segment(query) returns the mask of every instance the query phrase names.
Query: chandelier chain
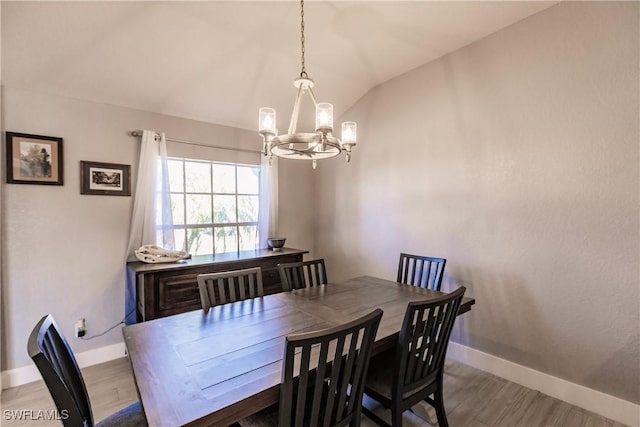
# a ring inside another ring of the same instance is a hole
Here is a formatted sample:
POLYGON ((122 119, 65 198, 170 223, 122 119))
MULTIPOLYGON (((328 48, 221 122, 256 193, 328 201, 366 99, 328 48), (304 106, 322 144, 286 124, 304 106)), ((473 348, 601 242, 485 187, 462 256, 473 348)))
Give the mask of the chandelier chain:
POLYGON ((300 4, 301 8, 301 69, 300 78, 308 78, 305 67, 305 41, 304 28, 305 30, 304 21, 304 0, 301 0, 300 4))

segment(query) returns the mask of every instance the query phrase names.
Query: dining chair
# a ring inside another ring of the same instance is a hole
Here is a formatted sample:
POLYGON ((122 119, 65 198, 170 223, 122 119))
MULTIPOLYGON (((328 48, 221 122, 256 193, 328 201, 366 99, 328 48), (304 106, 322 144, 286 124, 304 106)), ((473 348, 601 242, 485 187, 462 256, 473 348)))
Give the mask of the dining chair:
POLYGON ((261 267, 255 267, 247 269, 213 273, 198 274, 197 278, 202 308, 206 314, 211 307, 224 304, 264 296, 261 267))
POLYGON ((271 426, 287 427, 344 426, 360 426, 363 394, 371 352, 379 324, 383 313, 379 308, 366 315, 342 325, 323 330, 286 336, 279 403, 276 416, 274 407, 242 420, 239 424, 244 427, 271 426))
MULTIPOLYGON (((94 421, 88 393, 82 375, 70 346, 55 321, 51 314, 45 316, 36 324, 29 337, 27 347, 28 352, 43 378, 48 389, 55 403, 60 419, 65 427, 94 427, 94 421)), ((140 404, 136 402, 118 411, 95 425, 97 427, 139 427, 148 425, 140 404)))
POLYGON ((438 258, 400 253, 397 275, 397 282, 428 289, 440 291, 446 262, 445 258, 438 258))
MULTIPOLYGON (((439 427, 447 427, 448 423, 444 406, 443 385, 444 362, 449 340, 459 307, 466 288, 462 287, 439 298, 426 301, 416 301, 408 304, 395 352, 386 352, 372 359, 364 393, 381 403, 384 408, 391 409, 391 427, 402 427, 402 413, 423 400, 435 408, 439 427)), ((379 425, 390 426, 384 420, 363 406, 363 413, 379 425)))
POLYGON ((278 264, 283 291, 287 292, 293 290, 316 286, 328 283, 324 258, 301 262, 278 264))

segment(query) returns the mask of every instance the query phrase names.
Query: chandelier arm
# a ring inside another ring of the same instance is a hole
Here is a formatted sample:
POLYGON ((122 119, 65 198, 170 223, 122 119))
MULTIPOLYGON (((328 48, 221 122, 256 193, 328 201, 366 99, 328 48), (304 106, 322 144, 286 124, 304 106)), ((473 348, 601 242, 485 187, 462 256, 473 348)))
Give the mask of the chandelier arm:
POLYGON ((308 148, 306 149, 298 149, 294 147, 289 147, 286 149, 292 152, 292 153, 308 157, 309 159, 313 159, 313 150, 308 148))
POLYGON ((299 149, 294 147, 288 147, 289 150, 298 154, 305 155, 310 158, 312 158, 314 153, 316 152, 314 148, 312 147, 307 148, 303 149, 299 149))
POLYGON ((303 89, 303 85, 300 85, 297 92, 292 113, 288 133, 292 134, 296 133, 296 129, 297 125, 301 101, 303 89))
POLYGON ((313 88, 308 88, 308 91, 310 95, 312 100, 313 100, 314 106, 318 107, 317 106, 318 103, 314 93, 312 89, 313 88))
POLYGON ((289 148, 289 150, 297 154, 306 156, 307 157, 310 159, 313 159, 312 155, 313 154, 307 151, 309 150, 301 150, 293 148, 289 148))

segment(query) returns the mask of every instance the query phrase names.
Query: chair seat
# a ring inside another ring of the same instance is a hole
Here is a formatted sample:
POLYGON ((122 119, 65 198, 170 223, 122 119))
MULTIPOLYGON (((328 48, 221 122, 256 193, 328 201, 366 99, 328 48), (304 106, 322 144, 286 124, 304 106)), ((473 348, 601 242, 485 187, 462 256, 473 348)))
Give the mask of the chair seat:
POLYGON ((136 402, 120 410, 97 423, 95 427, 147 427, 148 425, 142 409, 139 402, 136 402))
MULTIPOLYGON (((366 383, 366 390, 373 391, 390 402, 392 399, 392 385, 395 357, 395 350, 389 350, 371 358, 369 370, 366 383)), ((405 399, 419 391, 424 389, 431 385, 436 379, 434 374, 433 382, 429 381, 419 386, 404 393, 402 398, 405 399)))
POLYGON ((371 358, 366 383, 366 389, 369 389, 375 392, 389 401, 391 401, 391 391, 393 374, 395 350, 388 350, 371 358))

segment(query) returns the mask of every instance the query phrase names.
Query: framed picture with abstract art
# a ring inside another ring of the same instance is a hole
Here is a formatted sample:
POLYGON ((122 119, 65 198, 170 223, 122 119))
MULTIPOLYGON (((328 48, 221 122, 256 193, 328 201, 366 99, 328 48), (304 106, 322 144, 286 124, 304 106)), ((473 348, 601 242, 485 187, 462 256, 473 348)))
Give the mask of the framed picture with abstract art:
POLYGON ((127 196, 131 196, 130 165, 85 161, 81 161, 81 194, 92 195, 127 196))
POLYGON ((6 132, 7 183, 22 184, 63 185, 63 138, 10 132, 6 132))

